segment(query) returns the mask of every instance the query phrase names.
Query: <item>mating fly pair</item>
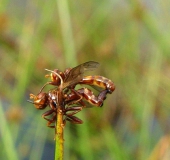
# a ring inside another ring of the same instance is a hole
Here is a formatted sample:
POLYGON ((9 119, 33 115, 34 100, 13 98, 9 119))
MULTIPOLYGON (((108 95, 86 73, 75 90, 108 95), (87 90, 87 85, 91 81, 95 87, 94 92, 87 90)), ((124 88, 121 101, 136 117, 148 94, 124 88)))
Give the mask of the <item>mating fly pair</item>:
POLYGON ((33 99, 33 101, 28 101, 34 104, 37 109, 45 109, 48 105, 51 109, 47 111, 41 116, 48 121, 47 126, 53 128, 55 128, 55 124, 57 117, 58 112, 64 116, 63 122, 65 123, 63 125, 68 121, 75 124, 82 124, 83 122, 82 120, 75 116, 75 114, 82 110, 83 108, 95 106, 100 107, 103 105, 103 102, 106 98, 107 93, 111 94, 115 89, 115 87, 112 81, 102 76, 84 76, 85 71, 91 71, 95 69, 99 66, 99 62, 90 61, 79 65, 76 67, 72 68, 68 68, 63 72, 62 72, 57 69, 53 71, 45 69, 51 72, 51 74, 45 76, 51 78, 51 81, 47 82, 41 89, 39 93, 36 95, 30 94, 30 99, 33 99), (98 96, 95 96, 93 92, 89 89, 84 87, 79 89, 74 88, 79 84, 82 84, 89 85, 99 90, 99 92, 98 96), (55 88, 48 91, 47 93, 43 92, 43 90, 46 85, 53 85, 55 88))

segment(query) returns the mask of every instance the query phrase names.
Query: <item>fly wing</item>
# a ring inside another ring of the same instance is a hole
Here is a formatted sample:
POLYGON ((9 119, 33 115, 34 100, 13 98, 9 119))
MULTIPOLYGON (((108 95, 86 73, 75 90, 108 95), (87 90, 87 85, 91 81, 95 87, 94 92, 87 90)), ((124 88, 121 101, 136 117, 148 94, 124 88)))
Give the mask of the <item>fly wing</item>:
POLYGON ((64 81, 63 88, 65 88, 71 85, 73 85, 77 83, 83 78, 84 72, 88 71, 92 71, 96 69, 99 65, 99 63, 94 61, 88 61, 90 62, 86 62, 77 66, 77 67, 72 68, 68 74, 67 75, 64 81))

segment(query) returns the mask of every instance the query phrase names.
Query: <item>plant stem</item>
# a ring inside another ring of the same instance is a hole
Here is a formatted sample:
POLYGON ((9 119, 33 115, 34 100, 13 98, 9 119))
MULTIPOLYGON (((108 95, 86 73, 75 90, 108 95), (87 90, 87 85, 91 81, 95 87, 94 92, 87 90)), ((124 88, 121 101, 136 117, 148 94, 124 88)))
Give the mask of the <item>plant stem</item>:
POLYGON ((66 65, 70 67, 71 66, 75 66, 77 61, 76 60, 77 58, 75 48, 75 43, 74 39, 72 26, 69 7, 69 3, 68 0, 57 0, 56 3, 57 1, 58 12, 60 21, 62 37, 63 42, 63 46, 65 58, 66 65))
MULTIPOLYGON (((69 7, 68 0, 64 0, 60 1, 56 1, 57 3, 59 16, 60 20, 63 43, 63 46, 65 58, 66 65, 69 66, 75 66, 77 63, 76 58, 77 60, 76 54, 74 40, 72 30, 71 20, 69 11, 69 7)), ((63 131, 64 127, 63 122, 63 114, 60 108, 60 110, 57 111, 56 132, 55 139, 56 139, 55 156, 55 160, 63 160, 64 150, 63 151, 64 146, 63 131)), ((61 100, 59 104, 63 104, 61 100)), ((58 98, 59 100, 61 99, 59 98, 58 98)))
POLYGON ((56 123, 55 138, 56 142, 55 151, 55 160, 63 160, 64 151, 63 149, 64 145, 63 132, 64 127, 63 122, 63 114, 61 108, 60 110, 60 106, 57 111, 57 118, 56 123))

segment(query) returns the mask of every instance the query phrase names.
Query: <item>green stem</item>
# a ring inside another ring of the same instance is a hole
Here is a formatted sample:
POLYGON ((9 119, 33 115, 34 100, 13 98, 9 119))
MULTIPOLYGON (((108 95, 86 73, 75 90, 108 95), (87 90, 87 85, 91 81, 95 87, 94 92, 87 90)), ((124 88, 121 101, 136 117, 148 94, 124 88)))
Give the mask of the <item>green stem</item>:
POLYGON ((66 65, 70 67, 71 66, 75 66, 77 61, 76 60, 77 58, 75 48, 74 38, 72 28, 70 13, 69 9, 69 5, 68 0, 57 0, 56 3, 57 1, 58 12, 60 21, 61 29, 62 40, 64 52, 66 65))
MULTIPOLYGON (((4 154, 6 155, 6 159, 10 159, 17 160, 19 159, 16 147, 15 146, 14 137, 13 139, 14 135, 11 133, 14 133, 10 130, 9 125, 7 121, 7 118, 5 117, 5 113, 3 109, 3 107, 0 101, 0 129, 1 127, 0 131, 0 135, 4 138, 1 138, 1 150, 3 149, 4 154)), ((3 159, 2 156, 1 158, 3 159)), ((2 152, 1 153, 2 155, 2 152)))
POLYGON ((63 114, 60 108, 58 108, 57 113, 56 127, 55 136, 56 143, 55 152, 55 160, 63 160, 64 151, 63 147, 64 149, 64 143, 63 132, 64 128, 63 121, 63 114))
MULTIPOLYGON (((73 34, 71 22, 71 18, 70 16, 68 0, 57 0, 56 2, 57 4, 59 17, 60 19, 61 31, 62 35, 63 45, 64 52, 66 65, 70 67, 70 66, 74 66, 77 64, 76 57, 77 59, 76 54, 75 47, 73 34)), ((56 133, 55 140, 56 138, 55 156, 55 160, 63 160, 64 150, 63 151, 64 144, 63 133, 64 135, 63 126, 63 115, 60 108, 60 110, 56 111, 58 112, 57 114, 56 129, 56 133)), ((61 102, 60 104, 62 104, 61 102)))

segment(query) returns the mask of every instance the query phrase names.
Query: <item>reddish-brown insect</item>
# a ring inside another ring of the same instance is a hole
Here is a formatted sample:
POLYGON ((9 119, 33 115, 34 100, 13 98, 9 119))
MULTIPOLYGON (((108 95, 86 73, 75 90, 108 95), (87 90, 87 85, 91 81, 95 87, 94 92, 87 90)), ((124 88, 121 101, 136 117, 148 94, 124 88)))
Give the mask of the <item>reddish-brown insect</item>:
MULTIPOLYGON (((37 109, 45 109, 48 105, 50 108, 51 109, 42 114, 42 117, 48 121, 47 126, 53 128, 56 126, 54 125, 50 125, 55 122, 57 114, 58 102, 58 94, 59 92, 55 90, 51 90, 47 93, 49 94, 43 92, 39 93, 36 97, 36 95, 30 94, 30 98, 34 100, 33 103, 32 101, 28 101, 30 102, 34 104, 37 109), (46 118, 49 116, 51 116, 51 118, 46 118)), ((64 121, 68 120, 69 121, 73 123, 80 124, 82 123, 82 120, 74 116, 72 116, 82 110, 82 107, 80 106, 71 106, 69 105, 72 104, 74 104, 74 100, 75 102, 76 100, 77 102, 80 97, 75 97, 75 94, 73 99, 73 96, 67 97, 67 101, 64 100, 63 102, 64 102, 62 109, 63 114, 65 117, 64 121), (75 98, 79 98, 77 100, 75 98)))
POLYGON ((55 85, 53 86, 59 86, 61 85, 61 81, 63 81, 62 88, 63 89, 67 88, 66 91, 66 93, 69 89, 69 88, 74 89, 75 85, 80 84, 84 84, 93 86, 98 87, 103 89, 97 98, 90 89, 81 89, 77 90, 78 93, 76 94, 76 91, 73 92, 72 93, 71 95, 75 94, 77 95, 78 94, 83 98, 91 104, 97 106, 102 106, 103 102, 106 97, 106 94, 109 93, 111 94, 114 91, 115 87, 112 81, 102 76, 87 76, 83 77, 84 73, 87 71, 93 70, 97 68, 99 65, 99 63, 98 62, 90 61, 79 65, 78 66, 71 69, 71 68, 66 69, 64 72, 62 72, 57 69, 56 68, 53 72, 52 70, 50 75, 46 75, 46 77, 51 77, 52 82, 48 82, 42 87, 41 91, 47 84, 55 85))
POLYGON ((68 87, 73 88, 74 88, 75 85, 79 84, 83 84, 87 85, 96 86, 102 88, 106 90, 111 94, 115 89, 115 87, 114 83, 110 80, 102 76, 87 76, 83 77, 85 71, 88 71, 96 69, 99 65, 99 63, 98 62, 90 61, 85 63, 84 63, 72 69, 70 68, 67 69, 63 72, 62 72, 57 69, 54 70, 50 75, 46 75, 46 77, 50 77, 51 78, 51 82, 47 82, 44 86, 45 88, 45 85, 50 84, 55 86, 59 86, 61 83, 60 79, 55 73, 59 74, 63 79, 64 84, 63 87, 64 88, 68 87))
POLYGON ((99 66, 99 64, 98 62, 90 61, 79 65, 78 66, 71 69, 72 68, 68 68, 63 72, 62 72, 57 69, 56 69, 53 71, 47 70, 46 68, 46 70, 51 72, 51 74, 50 75, 46 75, 46 77, 50 77, 52 81, 51 82, 47 82, 42 88, 41 90, 48 84, 50 84, 56 86, 60 86, 62 82, 62 89, 69 88, 74 88, 75 85, 79 83, 82 79, 85 72, 87 71, 91 71, 95 69, 99 66))
POLYGON ((89 76, 83 77, 84 73, 87 71, 93 70, 97 68, 99 64, 98 62, 90 61, 71 69, 71 68, 66 69, 64 72, 60 72, 57 68, 53 71, 49 70, 46 70, 51 72, 51 75, 47 75, 46 77, 51 77, 52 82, 47 82, 42 88, 37 96, 30 94, 30 98, 34 100, 34 101, 30 103, 33 103, 37 109, 45 109, 48 105, 51 109, 47 111, 41 116, 48 121, 48 126, 51 127, 55 127, 55 125, 50 125, 56 121, 57 109, 60 108, 62 109, 62 112, 65 117, 64 121, 69 121, 76 124, 81 124, 83 120, 81 120, 75 116, 74 115, 80 111, 85 107, 89 107, 91 105, 87 105, 90 104, 96 106, 102 106, 104 100, 105 100, 107 93, 111 93, 114 91, 115 87, 112 81, 104 77, 100 76, 89 76), (92 91, 86 88, 82 88, 76 90, 75 87, 78 84, 83 84, 90 85, 104 89, 98 94, 100 95, 96 96, 95 96, 92 91), (48 83, 57 87, 56 89, 51 90, 47 93, 42 92, 43 89, 48 83), (52 118, 47 118, 47 116, 51 116, 52 114, 52 118))
MULTIPOLYGON (((77 90, 71 89, 71 92, 64 95, 62 112, 65 117, 64 121, 69 121, 75 124, 79 124, 83 123, 83 121, 77 117, 73 116, 80 111, 85 107, 90 107, 93 105, 98 106, 102 106, 107 93, 106 90, 102 91, 98 96, 95 96, 92 91, 86 88, 82 88, 77 90), (90 105, 86 105, 88 104, 84 101, 88 101, 90 105)), ((34 104, 37 109, 45 109, 48 105, 50 108, 50 110, 46 111, 43 115, 42 113, 42 117, 48 121, 47 126, 52 128, 55 126, 51 126, 51 123, 54 123, 56 119, 56 115, 58 104, 58 93, 56 90, 52 90, 47 93, 42 92, 37 95, 30 94, 30 98, 34 100, 33 102, 29 101, 30 102, 34 104), (47 116, 51 116, 49 115, 53 115, 52 118, 47 118, 47 116)))

